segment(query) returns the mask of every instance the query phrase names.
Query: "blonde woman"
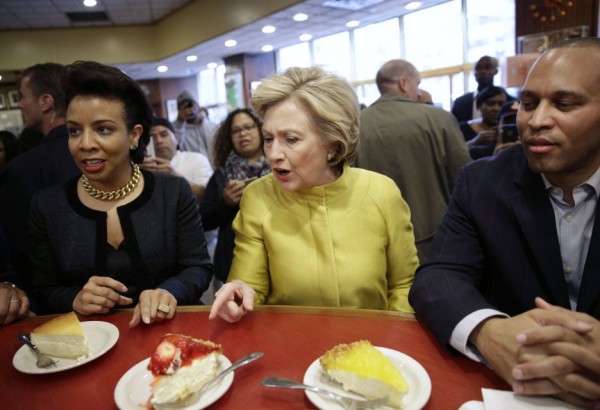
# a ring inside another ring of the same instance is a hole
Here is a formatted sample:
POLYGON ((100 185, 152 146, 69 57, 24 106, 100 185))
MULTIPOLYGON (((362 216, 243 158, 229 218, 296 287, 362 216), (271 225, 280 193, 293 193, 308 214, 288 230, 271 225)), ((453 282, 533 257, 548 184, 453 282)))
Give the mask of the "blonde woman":
POLYGON ((285 73, 272 76, 261 84, 251 102, 255 111, 263 120, 264 153, 273 172, 246 187, 233 227, 236 236, 234 258, 227 283, 217 293, 209 318, 219 316, 230 322, 238 321, 256 304, 303 305, 392 310, 412 312, 407 297, 418 262, 409 210, 394 182, 383 175, 349 167, 355 158, 358 139, 359 105, 352 87, 344 80, 317 67, 307 68, 290 68, 285 73))

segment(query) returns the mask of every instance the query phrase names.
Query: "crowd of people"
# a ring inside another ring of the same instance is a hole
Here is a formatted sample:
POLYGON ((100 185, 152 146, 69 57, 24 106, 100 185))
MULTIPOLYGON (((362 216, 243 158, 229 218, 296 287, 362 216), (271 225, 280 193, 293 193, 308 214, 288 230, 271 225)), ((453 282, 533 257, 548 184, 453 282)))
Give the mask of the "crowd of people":
POLYGON ((498 68, 496 59, 485 55, 474 65, 478 89, 456 100, 451 114, 434 105, 430 94, 419 88, 420 73, 410 62, 397 59, 386 62, 374 77, 381 97, 363 110, 349 82, 318 67, 292 68, 264 79, 251 98, 252 108, 234 109, 220 125, 212 124, 190 93, 184 92, 178 97, 179 119, 173 123, 154 116, 140 85, 119 70, 89 60, 68 65, 40 64, 23 71, 18 85, 25 126, 44 135, 41 144, 14 158, 14 138, 0 134, 0 321, 5 325, 30 315, 72 311, 82 315, 105 314, 116 308, 132 308, 131 327, 172 319, 179 304, 197 304, 212 281, 216 291, 209 318, 238 322, 258 304, 326 306, 414 312, 445 348, 489 365, 519 394, 554 396, 585 408, 597 408, 600 400, 600 219, 596 217, 600 190, 600 38, 579 38, 556 43, 541 54, 531 70, 517 100, 492 82, 498 68))

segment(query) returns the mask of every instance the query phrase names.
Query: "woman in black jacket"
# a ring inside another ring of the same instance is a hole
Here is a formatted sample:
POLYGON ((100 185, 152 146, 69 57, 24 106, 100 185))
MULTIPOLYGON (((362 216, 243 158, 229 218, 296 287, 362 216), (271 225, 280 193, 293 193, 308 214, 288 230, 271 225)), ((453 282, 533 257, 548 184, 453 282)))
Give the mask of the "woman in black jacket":
POLYGON ((215 139, 214 154, 215 171, 208 183, 201 206, 202 223, 205 230, 219 229, 218 239, 214 255, 215 278, 224 283, 227 278, 233 257, 234 241, 234 235, 231 225, 239 209, 239 203, 243 192, 246 186, 255 179, 271 172, 262 150, 262 142, 261 123, 250 109, 236 109, 229 114, 219 129, 215 139))
POLYGON ((135 307, 130 326, 135 326, 142 321, 147 324, 173 318, 177 304, 196 304, 212 278, 212 267, 207 251, 196 200, 187 182, 182 178, 164 174, 154 174, 140 169, 137 164, 143 160, 152 118, 150 107, 143 92, 137 83, 119 70, 93 62, 77 62, 67 67, 66 78, 68 142, 70 153, 83 174, 63 184, 41 190, 33 197, 31 215, 31 251, 34 291, 44 313, 55 313, 73 310, 82 315, 105 313, 117 307, 135 307))

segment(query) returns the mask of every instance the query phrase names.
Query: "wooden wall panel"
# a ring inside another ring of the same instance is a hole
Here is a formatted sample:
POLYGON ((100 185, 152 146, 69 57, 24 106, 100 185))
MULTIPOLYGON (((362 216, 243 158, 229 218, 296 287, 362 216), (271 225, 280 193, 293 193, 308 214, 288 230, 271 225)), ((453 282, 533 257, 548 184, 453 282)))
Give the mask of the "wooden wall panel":
MULTIPOLYGON (((568 8, 562 7, 566 9, 566 15, 563 17, 558 17, 555 22, 550 21, 542 22, 534 17, 530 8, 532 4, 537 4, 539 8, 545 3, 554 3, 553 1, 541 0, 515 0, 516 14, 516 20, 515 25, 516 37, 573 27, 577 26, 586 25, 590 27, 590 35, 594 36, 598 36, 598 0, 571 0, 573 7, 568 8)), ((568 2, 566 0, 562 3, 568 2)))

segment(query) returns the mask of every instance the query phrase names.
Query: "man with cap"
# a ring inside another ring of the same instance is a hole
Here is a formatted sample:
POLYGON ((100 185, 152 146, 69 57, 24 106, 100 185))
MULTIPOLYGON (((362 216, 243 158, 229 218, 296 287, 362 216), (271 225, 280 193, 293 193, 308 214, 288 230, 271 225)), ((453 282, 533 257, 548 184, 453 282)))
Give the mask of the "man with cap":
POLYGON ((198 201, 202 199, 206 185, 213 172, 212 168, 206 156, 200 153, 194 152, 183 152, 178 150, 178 139, 173 125, 167 120, 163 118, 154 117, 150 133, 156 155, 155 157, 146 157, 141 165, 142 168, 152 172, 160 172, 183 177, 187 180, 198 201))
POLYGON ((207 157, 212 165, 213 162, 213 139, 216 132, 217 126, 204 117, 200 111, 199 105, 193 96, 188 91, 184 91, 177 97, 178 113, 178 118, 173 124, 179 135, 179 148, 183 151, 199 152, 207 157))

